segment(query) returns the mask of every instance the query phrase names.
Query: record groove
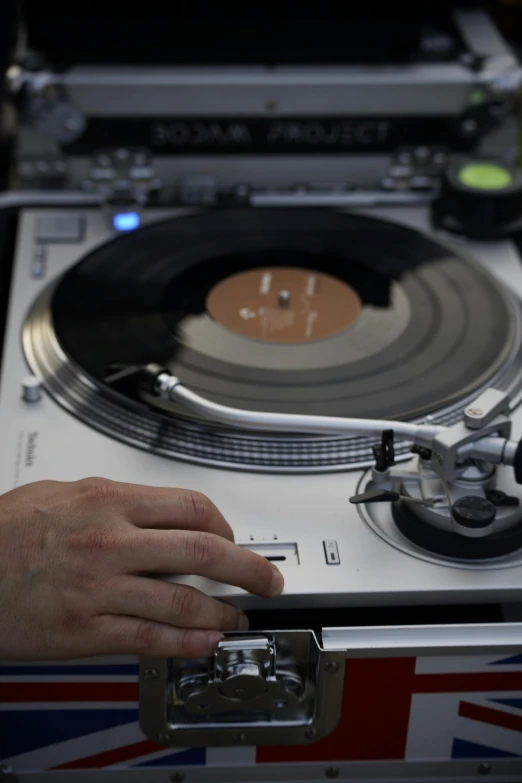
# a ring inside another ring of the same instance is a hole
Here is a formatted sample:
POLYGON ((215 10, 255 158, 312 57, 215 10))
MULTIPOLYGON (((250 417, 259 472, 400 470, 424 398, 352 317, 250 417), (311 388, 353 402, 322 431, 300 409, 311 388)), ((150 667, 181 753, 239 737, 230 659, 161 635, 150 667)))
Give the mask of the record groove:
POLYGON ((326 438, 240 433, 199 421, 179 407, 133 389, 109 387, 105 382, 109 366, 156 362, 169 368, 186 386, 216 402, 245 409, 333 416, 356 416, 417 420, 429 414, 439 423, 456 422, 465 404, 489 384, 516 393, 521 387, 520 305, 482 270, 417 232, 385 222, 337 212, 295 209, 212 212, 152 224, 97 248, 72 268, 34 304, 24 329, 24 346, 29 365, 42 376, 51 395, 78 418, 113 437, 160 454, 202 463, 256 470, 292 471, 337 470, 369 463, 372 444, 365 438, 326 438), (270 312, 268 339, 265 326, 242 325, 234 308, 241 304, 251 313, 270 312), (267 284, 268 278, 290 286, 290 303, 282 301, 280 287, 267 284), (330 319, 321 333, 312 331, 324 313, 330 319), (206 308, 216 290, 220 297, 218 308, 206 308), (338 302, 338 312, 327 312, 334 300, 338 302))

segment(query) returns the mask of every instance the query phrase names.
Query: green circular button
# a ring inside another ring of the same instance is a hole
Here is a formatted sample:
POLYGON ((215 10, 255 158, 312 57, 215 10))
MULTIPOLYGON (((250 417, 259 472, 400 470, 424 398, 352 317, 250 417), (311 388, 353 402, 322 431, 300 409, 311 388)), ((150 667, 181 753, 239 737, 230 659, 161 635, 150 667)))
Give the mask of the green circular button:
POLYGON ((496 164, 478 162, 465 165, 459 172, 459 179, 462 184, 474 189, 487 190, 499 190, 509 186, 512 182, 513 178, 509 170, 496 164))

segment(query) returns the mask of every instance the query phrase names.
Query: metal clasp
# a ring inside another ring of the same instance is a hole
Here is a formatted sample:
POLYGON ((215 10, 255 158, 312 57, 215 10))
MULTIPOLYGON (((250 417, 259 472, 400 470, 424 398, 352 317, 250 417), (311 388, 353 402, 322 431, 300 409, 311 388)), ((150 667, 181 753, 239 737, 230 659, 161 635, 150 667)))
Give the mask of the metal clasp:
POLYGON ((202 682, 201 678, 189 676, 178 681, 178 691, 182 696, 186 710, 194 714, 213 715, 240 710, 253 712, 266 711, 277 711, 289 708, 298 709, 300 700, 305 692, 305 680, 296 670, 276 669, 276 652, 274 640, 263 637, 255 638, 225 640, 220 643, 213 660, 208 681, 202 682))
POLYGON ((340 719, 345 655, 344 651, 326 653, 320 647, 314 634, 309 631, 278 631, 261 634, 229 634, 219 645, 212 659, 195 661, 171 659, 143 659, 140 668, 140 721, 142 729, 148 737, 167 746, 258 744, 299 744, 313 741, 332 732, 340 719))

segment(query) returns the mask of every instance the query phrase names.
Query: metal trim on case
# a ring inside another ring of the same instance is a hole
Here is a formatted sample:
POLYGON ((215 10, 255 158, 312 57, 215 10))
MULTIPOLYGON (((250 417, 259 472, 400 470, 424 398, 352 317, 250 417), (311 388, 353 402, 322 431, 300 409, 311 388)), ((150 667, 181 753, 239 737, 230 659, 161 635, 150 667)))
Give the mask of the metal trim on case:
POLYGON ((347 649, 347 657, 377 657, 431 655, 482 655, 514 652, 519 653, 522 648, 522 622, 485 624, 451 625, 387 626, 332 628, 324 628, 322 634, 323 645, 325 650, 347 649))
POLYGON ((513 55, 489 17, 484 11, 472 9, 461 9, 453 13, 453 18, 461 36, 472 53, 481 57, 492 57, 513 55))
POLYGON ((240 113, 244 116, 274 116, 278 117, 330 115, 332 106, 343 107, 357 106, 360 114, 375 115, 375 107, 379 106, 379 114, 458 115, 465 109, 468 93, 479 77, 471 72, 463 64, 457 63, 418 64, 380 68, 362 68, 358 66, 280 67, 273 68, 215 67, 152 67, 145 70, 136 68, 83 66, 74 68, 63 74, 41 72, 35 75, 24 71, 23 78, 36 84, 53 84, 63 89, 73 105, 89 117, 136 116, 136 106, 140 106, 140 116, 188 116, 195 117, 207 115, 232 116, 240 113), (314 104, 310 106, 310 94, 314 95, 314 104))

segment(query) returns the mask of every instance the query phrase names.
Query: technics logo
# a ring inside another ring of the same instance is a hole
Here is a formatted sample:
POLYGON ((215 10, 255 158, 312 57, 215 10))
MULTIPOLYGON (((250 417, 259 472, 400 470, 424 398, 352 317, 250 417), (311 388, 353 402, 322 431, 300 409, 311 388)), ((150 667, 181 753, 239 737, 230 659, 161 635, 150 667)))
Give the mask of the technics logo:
POLYGON ((38 432, 30 432, 27 437, 26 452, 25 459, 25 463, 26 467, 31 467, 34 463, 36 456, 36 449, 38 434, 38 432))

